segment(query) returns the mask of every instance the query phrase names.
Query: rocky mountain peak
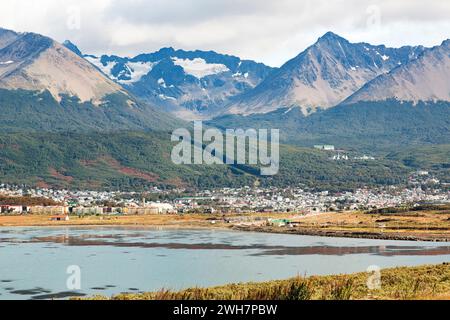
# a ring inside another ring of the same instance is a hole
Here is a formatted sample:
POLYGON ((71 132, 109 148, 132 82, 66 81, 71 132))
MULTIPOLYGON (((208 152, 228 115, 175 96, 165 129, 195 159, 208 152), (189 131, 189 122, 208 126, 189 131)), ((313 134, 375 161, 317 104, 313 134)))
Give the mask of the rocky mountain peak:
POLYGON ((309 115, 319 109, 327 109, 335 106, 357 91, 368 82, 415 58, 422 53, 424 49, 416 47, 388 48, 384 46, 375 46, 365 43, 352 43, 335 33, 327 32, 314 44, 284 65, 277 71, 273 73, 254 89, 229 106, 225 113, 249 114, 256 113, 267 113, 281 108, 300 107, 305 115, 309 115))
POLYGON ((349 42, 346 39, 330 31, 329 31, 319 38, 316 44, 325 43, 335 43, 339 41, 345 42, 349 42))
POLYGON ((450 48, 450 39, 448 39, 444 41, 443 42, 441 46, 443 47, 450 48))
POLYGON ((9 89, 21 89, 33 91, 49 91, 56 100, 60 101, 62 95, 75 96, 84 102, 92 101, 97 104, 101 102, 103 97, 109 94, 124 90, 102 74, 85 60, 75 54, 64 46, 48 37, 34 33, 16 33, 12 39, 10 32, 8 38, 5 32, 2 32, 0 54, 0 88, 9 89))
POLYGON ((416 103, 422 101, 426 102, 435 101, 450 101, 450 41, 446 40, 439 46, 424 51, 418 58, 396 68, 389 73, 381 75, 367 84, 344 102, 348 104, 364 101, 382 101, 394 99, 394 100, 407 101, 416 103))

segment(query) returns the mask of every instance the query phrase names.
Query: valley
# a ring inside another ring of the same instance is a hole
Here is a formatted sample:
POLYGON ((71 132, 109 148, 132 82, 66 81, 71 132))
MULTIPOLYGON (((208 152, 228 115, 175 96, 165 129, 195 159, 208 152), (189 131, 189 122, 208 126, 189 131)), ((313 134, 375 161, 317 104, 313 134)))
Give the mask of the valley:
POLYGON ((74 43, 67 41, 62 45, 47 37, 32 33, 22 33, 1 29, 0 36, 0 134, 0 182, 60 188, 145 190, 152 187, 171 188, 185 187, 199 190, 212 187, 279 186, 299 185, 320 190, 353 190, 357 188, 408 184, 408 177, 417 170, 428 170, 444 184, 449 182, 449 103, 442 94, 432 101, 426 91, 416 91, 425 96, 408 100, 407 96, 389 95, 368 99, 346 99, 363 88, 385 82, 388 73, 400 83, 400 76, 426 71, 428 79, 440 69, 439 77, 446 77, 446 59, 440 59, 448 50, 448 42, 433 48, 407 46, 398 48, 350 42, 331 32, 325 34, 298 56, 279 68, 272 68, 260 63, 210 51, 188 51, 169 48, 128 58, 111 55, 96 56, 83 53, 74 43), (246 165, 214 166, 176 165, 170 161, 171 148, 170 133, 177 128, 192 130, 191 114, 207 120, 206 126, 222 129, 279 129, 281 137, 280 173, 272 177, 260 176, 257 167, 246 165), (314 149, 314 145, 334 145, 337 151, 329 152, 314 149), (327 100, 319 100, 326 92, 327 100), (273 101, 262 97, 277 97, 273 101))

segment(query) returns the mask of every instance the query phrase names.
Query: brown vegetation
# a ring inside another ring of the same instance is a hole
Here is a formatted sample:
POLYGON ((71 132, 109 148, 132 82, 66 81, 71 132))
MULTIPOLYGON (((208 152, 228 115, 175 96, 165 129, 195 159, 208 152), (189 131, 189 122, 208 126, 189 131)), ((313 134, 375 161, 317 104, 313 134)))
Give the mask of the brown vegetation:
POLYGON ((268 226, 258 227, 238 227, 237 229, 248 231, 310 235, 344 237, 384 239, 438 241, 450 241, 450 208, 444 207, 427 210, 418 211, 414 210, 405 210, 389 213, 388 209, 380 213, 351 212, 335 213, 328 213, 307 217, 293 217, 292 220, 296 223, 293 228, 284 228, 268 226))
POLYGON ((12 205, 33 206, 54 206, 61 205, 60 203, 47 198, 35 197, 26 196, 22 197, 16 197, 0 196, 0 205, 12 205))
POLYGON ((31 226, 130 226, 180 228, 207 228, 211 227, 211 222, 207 220, 207 216, 192 216, 188 215, 184 216, 172 215, 152 215, 130 216, 84 216, 82 217, 74 216, 68 221, 50 221, 50 216, 27 215, 17 216, 0 216, 0 227, 31 226))
POLYGON ((57 179, 65 182, 70 183, 72 182, 74 178, 70 176, 65 175, 59 172, 54 168, 49 168, 49 172, 51 176, 57 179))
POLYGON ((349 275, 317 276, 306 278, 299 277, 289 280, 260 283, 234 284, 212 288, 194 288, 176 292, 168 290, 163 290, 156 292, 140 294, 122 294, 110 298, 98 296, 92 299, 138 300, 264 300, 390 300, 439 299, 450 299, 450 265, 446 263, 442 265, 387 269, 381 271, 380 287, 370 289, 367 284, 371 273, 361 273, 349 275))

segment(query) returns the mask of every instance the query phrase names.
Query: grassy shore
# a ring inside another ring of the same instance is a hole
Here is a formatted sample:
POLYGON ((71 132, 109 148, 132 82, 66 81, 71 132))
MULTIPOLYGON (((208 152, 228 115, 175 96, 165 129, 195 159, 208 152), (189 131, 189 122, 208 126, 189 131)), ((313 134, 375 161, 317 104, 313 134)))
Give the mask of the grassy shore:
POLYGON ((305 278, 300 277, 288 280, 259 283, 234 284, 211 288, 194 288, 177 292, 166 290, 156 292, 140 294, 123 294, 112 297, 97 296, 90 299, 97 300, 230 300, 410 300, 417 299, 450 300, 450 264, 440 264, 442 265, 387 269, 381 271, 381 285, 378 289, 370 290, 367 284, 371 273, 360 273, 349 275, 323 276, 317 276, 305 278))

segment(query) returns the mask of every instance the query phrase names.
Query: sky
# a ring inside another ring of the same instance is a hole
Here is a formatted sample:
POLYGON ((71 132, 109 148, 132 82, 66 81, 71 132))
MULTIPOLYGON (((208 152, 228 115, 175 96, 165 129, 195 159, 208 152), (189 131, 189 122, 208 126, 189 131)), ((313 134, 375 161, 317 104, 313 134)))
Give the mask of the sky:
POLYGON ((262 62, 275 67, 279 66, 300 53, 328 31, 332 31, 353 42, 365 42, 396 47, 404 45, 420 45, 431 46, 438 45, 444 40, 450 38, 450 1, 443 0, 236 0, 17 0, 2 0, 0 14, 0 27, 22 32, 31 31, 49 36, 60 42, 68 39, 75 43, 84 53, 97 55, 106 54, 129 56, 156 51, 164 46, 188 50, 212 50, 262 62))

